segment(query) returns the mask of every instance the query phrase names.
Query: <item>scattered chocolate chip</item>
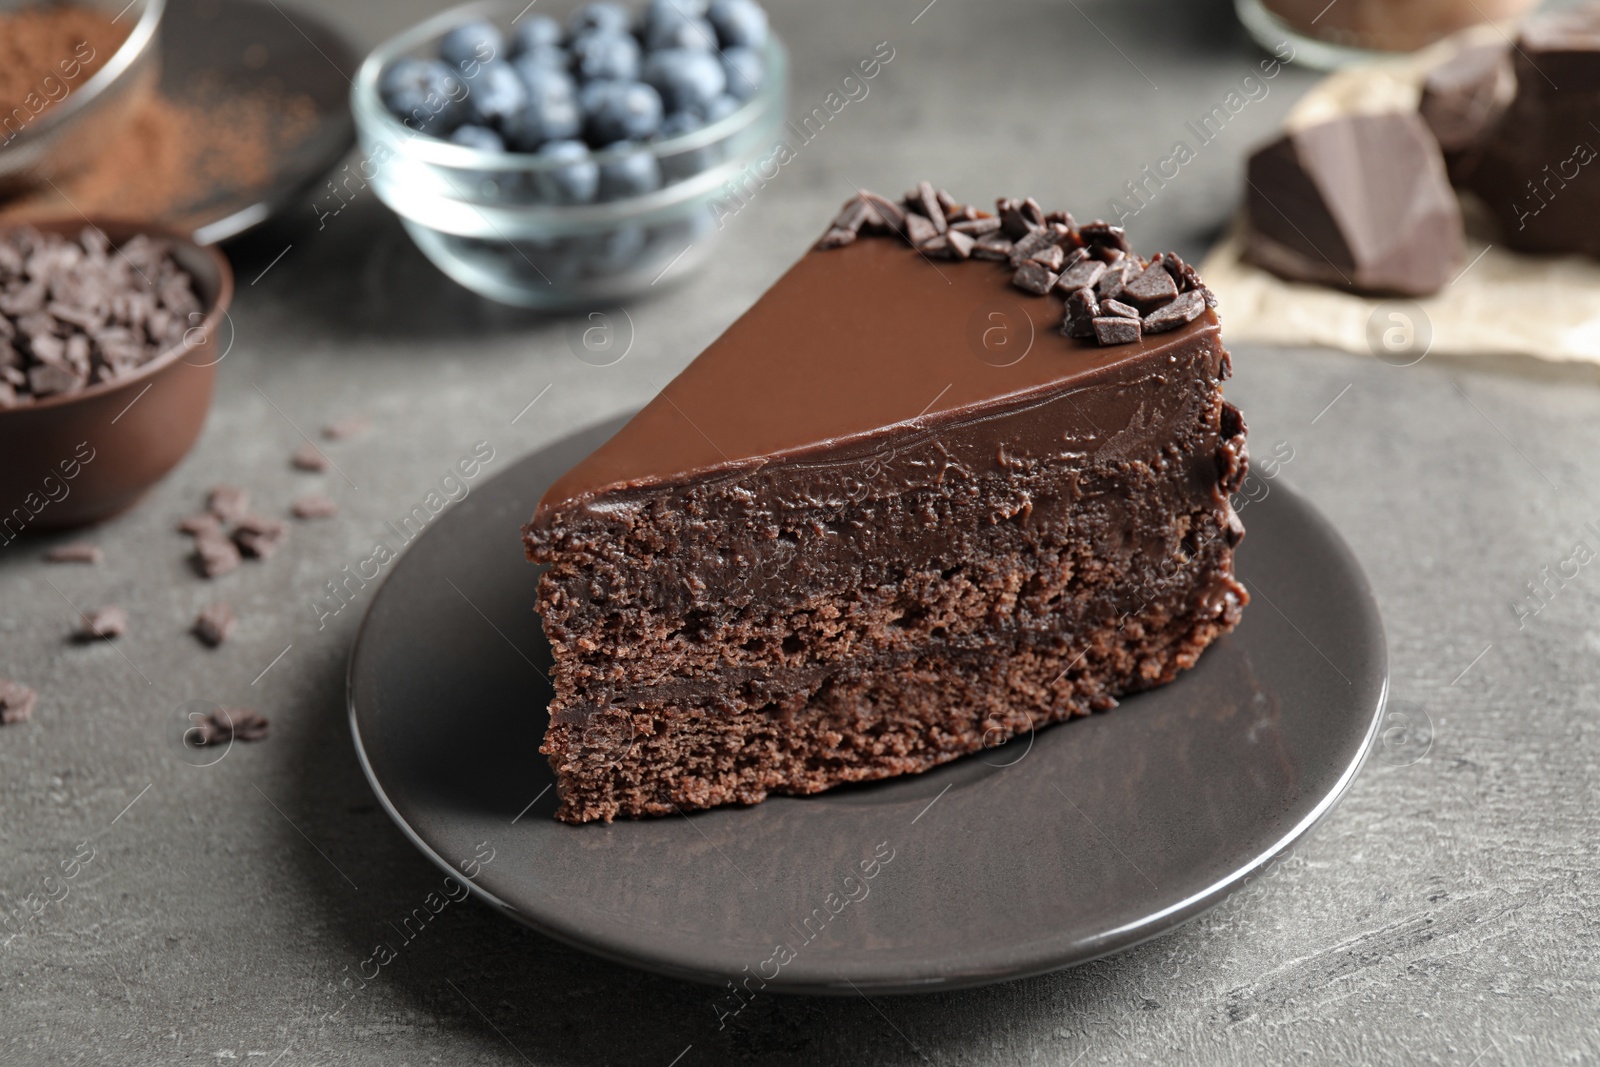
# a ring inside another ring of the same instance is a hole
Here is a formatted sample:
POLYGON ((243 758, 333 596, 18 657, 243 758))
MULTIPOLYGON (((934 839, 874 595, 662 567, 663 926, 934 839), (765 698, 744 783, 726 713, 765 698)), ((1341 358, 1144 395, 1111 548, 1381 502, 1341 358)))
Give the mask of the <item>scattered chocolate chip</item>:
POLYGON ((1158 263, 1152 263, 1149 267, 1125 282, 1123 290, 1118 298, 1138 307, 1141 313, 1147 313, 1169 302, 1179 294, 1176 282, 1171 273, 1158 263))
POLYGON ((224 602, 219 601, 208 605, 199 612, 193 627, 194 634, 205 644, 213 648, 218 647, 228 639, 236 625, 236 616, 230 605, 224 602))
POLYGON ((1094 320, 1100 316, 1099 305, 1092 290, 1088 288, 1081 288, 1068 294, 1066 302, 1066 317, 1063 323, 1063 331, 1067 336, 1082 339, 1095 337, 1094 320))
POLYGON ((77 636, 82 640, 105 639, 113 639, 120 636, 126 632, 129 616, 124 608, 109 606, 84 613, 81 617, 81 627, 77 636))
POLYGON ((217 708, 185 735, 190 743, 201 746, 224 744, 234 740, 250 742, 264 739, 269 735, 270 721, 253 710, 240 708, 217 708))
POLYGON ((914 199, 908 198, 911 206, 920 211, 933 225, 936 232, 944 233, 948 226, 943 208, 939 202, 937 194, 930 182, 924 181, 917 186, 914 199))
POLYGON ((1085 244, 1105 246, 1125 252, 1131 251, 1124 228, 1099 220, 1081 226, 1079 233, 1085 244))
POLYGON ((195 536, 194 546, 196 563, 202 575, 207 578, 215 578, 237 569, 241 562, 241 554, 234 542, 224 534, 220 525, 214 530, 203 530, 195 536))
POLYGON ((998 231, 1001 225, 1000 219, 992 217, 982 217, 951 222, 950 229, 977 237, 998 231))
POLYGON ((233 540, 243 552, 255 558, 266 559, 275 554, 289 535, 289 525, 280 520, 252 514, 241 518, 232 533, 233 540))
POLYGON ((45 558, 48 563, 81 563, 95 565, 103 562, 103 551, 97 546, 82 541, 53 547, 47 551, 45 558))
POLYGON ((828 250, 841 247, 853 243, 856 239, 856 232, 835 226, 829 229, 818 241, 815 247, 821 250, 828 250))
POLYGON ((299 470, 314 472, 326 471, 331 465, 327 457, 313 444, 308 442, 296 451, 291 458, 292 465, 299 470))
POLYGON ((1106 265, 1097 260, 1084 257, 1061 273, 1058 286, 1069 291, 1094 286, 1106 270, 1106 265))
POLYGON ((1148 314, 1143 320, 1143 329, 1145 333, 1156 334, 1176 329, 1198 318, 1204 311, 1207 306, 1202 293, 1196 289, 1182 294, 1167 304, 1148 314))
POLYGON ((218 518, 210 512, 205 512, 187 517, 180 521, 177 528, 180 532, 194 536, 198 536, 206 534, 222 534, 222 525, 218 518))
POLYGON ((1119 316, 1098 317, 1093 320, 1094 335, 1101 346, 1133 343, 1139 341, 1141 332, 1140 321, 1136 318, 1127 318, 1119 316))
POLYGON ((305 519, 331 517, 337 514, 339 505, 331 498, 321 493, 308 493, 296 498, 291 505, 292 514, 298 518, 305 519))
POLYGON ((1118 316, 1138 320, 1142 319, 1141 313, 1135 308, 1116 299, 1109 299, 1101 302, 1101 311, 1103 316, 1118 316))
POLYGON ((207 507, 210 514, 223 522, 233 522, 249 512, 249 494, 240 488, 226 485, 219 485, 210 490, 207 500, 207 507))
POLYGON ((912 245, 919 248, 928 241, 940 234, 932 222, 922 215, 908 212, 905 216, 905 235, 912 245))
POLYGON ((1018 288, 1037 295, 1045 295, 1055 282, 1057 276, 1038 263, 1030 261, 1024 263, 1017 269, 1012 278, 1012 284, 1018 288))
POLYGON ((31 720, 35 708, 37 695, 35 691, 29 687, 13 680, 0 678, 0 725, 10 725, 31 720))
POLYGON ((991 233, 979 238, 975 243, 973 250, 973 258, 986 260, 1003 261, 1009 261, 1014 246, 1011 240, 998 233, 991 233))
POLYGON ((1030 261, 1038 263, 1053 272, 1059 271, 1066 254, 1059 246, 1053 244, 1035 253, 1030 257, 1030 261))

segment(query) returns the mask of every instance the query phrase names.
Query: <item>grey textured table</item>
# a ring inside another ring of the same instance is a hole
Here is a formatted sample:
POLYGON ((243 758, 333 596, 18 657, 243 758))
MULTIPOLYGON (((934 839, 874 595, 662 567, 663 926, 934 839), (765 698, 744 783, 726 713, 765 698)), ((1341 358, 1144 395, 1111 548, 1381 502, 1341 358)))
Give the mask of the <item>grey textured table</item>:
MULTIPOLYGON (((1415 727, 1365 770, 1342 807, 1282 865, 1209 916, 1140 949, 1072 971, 972 992, 869 1001, 760 998, 719 1032, 708 991, 602 962, 510 925, 476 905, 452 905, 362 989, 340 986, 440 880, 374 803, 347 736, 342 671, 364 598, 319 629, 312 601, 480 440, 496 450, 488 473, 578 427, 639 405, 759 294, 813 237, 853 182, 894 194, 923 175, 974 201, 1016 192, 1093 215, 1256 67, 1259 59, 1220 0, 858 4, 828 0, 774 12, 796 58, 791 111, 810 111, 879 40, 896 50, 885 72, 730 222, 721 255, 672 297, 630 304, 637 344, 619 365, 593 368, 568 352, 566 323, 481 303, 436 274, 368 191, 317 226, 314 206, 233 251, 241 285, 216 405, 200 447, 138 510, 92 533, 108 556, 101 568, 45 567, 38 542, 0 548, 0 670, 41 690, 35 723, 0 729, 0 902, 13 906, 89 839, 95 854, 61 899, 0 950, 0 1063, 534 1064, 1311 1062, 1477 1064, 1600 1063, 1596 780, 1600 578, 1586 566, 1521 625, 1512 606, 1581 539, 1600 548, 1600 389, 1591 370, 1470 366, 1433 357, 1407 369, 1332 353, 1239 347, 1231 395, 1251 421, 1253 451, 1293 450, 1281 473, 1336 521, 1367 566, 1389 625, 1394 689, 1415 727), (219 480, 241 483, 274 510, 304 489, 323 488, 342 503, 337 519, 299 526, 281 556, 211 586, 192 575, 173 525, 219 480), (175 745, 179 707, 191 699, 255 706, 273 719, 273 736, 206 769, 187 766, 175 745), (340 471, 317 476, 290 470, 287 455, 327 420, 359 411, 375 421, 368 435, 329 447, 340 471), (128 607, 134 627, 117 645, 71 646, 67 601, 128 607), (197 607, 221 593, 242 615, 235 639, 212 653, 184 633, 197 607)), ((1244 151, 1268 133, 1312 75, 1284 71, 1131 221, 1139 246, 1202 254, 1235 205, 1244 151)), ((428 12, 430 4, 339 1, 322 6, 364 48, 428 12)))

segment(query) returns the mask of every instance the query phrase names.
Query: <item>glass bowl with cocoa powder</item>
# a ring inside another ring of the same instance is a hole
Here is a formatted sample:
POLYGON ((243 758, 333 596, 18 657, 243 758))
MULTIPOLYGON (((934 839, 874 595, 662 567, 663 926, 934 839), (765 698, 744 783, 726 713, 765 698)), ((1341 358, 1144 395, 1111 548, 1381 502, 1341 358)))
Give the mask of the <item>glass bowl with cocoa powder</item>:
MULTIPOLYGON (((795 155, 796 136, 782 134, 788 55, 775 33, 766 32, 746 50, 758 53, 761 74, 736 103, 685 128, 664 123, 648 134, 614 142, 569 133, 563 145, 575 153, 559 156, 516 144, 507 130, 506 145, 488 148, 449 139, 450 130, 421 132, 385 105, 386 79, 399 63, 436 57, 454 32, 490 23, 502 38, 508 56, 478 54, 486 64, 527 62, 530 12, 562 34, 574 68, 583 56, 572 35, 593 7, 623 8, 634 21, 647 17, 639 1, 532 8, 522 0, 487 0, 443 12, 379 46, 366 58, 353 84, 352 105, 362 156, 360 176, 394 212, 422 252, 453 280, 493 300, 526 307, 558 309, 593 307, 665 288, 688 275, 711 252, 719 236, 795 155), (642 188, 608 180, 610 174, 645 175, 642 188)), ((669 10, 707 7, 702 0, 655 0, 669 10)), ((465 96, 483 91, 485 79, 461 78, 465 96)), ((638 21, 619 32, 642 37, 638 21)), ((715 54, 733 53, 725 38, 715 54)))
POLYGON ((0 195, 8 195, 53 182, 84 167, 160 77, 158 32, 166 0, 70 0, 63 2, 0 0, 0 195))

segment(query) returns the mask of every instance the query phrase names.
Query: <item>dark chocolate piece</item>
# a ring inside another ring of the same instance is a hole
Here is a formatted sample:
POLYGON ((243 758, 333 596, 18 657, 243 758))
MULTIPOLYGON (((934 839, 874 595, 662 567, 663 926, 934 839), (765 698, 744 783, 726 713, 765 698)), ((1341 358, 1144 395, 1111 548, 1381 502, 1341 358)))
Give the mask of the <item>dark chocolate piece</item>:
POLYGON ((1066 300, 1066 318, 1064 319, 1062 332, 1068 336, 1081 339, 1095 338, 1093 320, 1100 316, 1100 307, 1093 291, 1087 288, 1081 288, 1069 294, 1066 300))
POLYGON ((1131 250, 1124 228, 1099 220, 1081 226, 1079 232, 1084 244, 1102 247, 1125 253, 1131 250))
POLYGON ((933 225, 936 233, 944 233, 948 226, 943 208, 931 183, 925 181, 920 183, 909 205, 919 210, 933 225))
POLYGON ((305 519, 331 517, 338 513, 338 505, 332 498, 320 493, 306 493, 296 498, 291 505, 291 512, 296 518, 305 519))
POLYGON ((940 234, 930 220, 920 214, 909 212, 905 215, 905 229, 906 237, 913 246, 919 247, 940 234))
POLYGON ((1097 297, 1102 300, 1118 298, 1121 294, 1126 280, 1139 268, 1130 261, 1119 261, 1108 266, 1094 286, 1097 297))
POLYGON ((998 218, 989 216, 972 219, 965 219, 951 223, 952 230, 970 235, 976 238, 986 234, 993 233, 1000 229, 1001 224, 998 218))
POLYGON ((1126 281, 1119 299, 1138 308, 1141 313, 1147 313, 1173 300, 1178 294, 1177 282, 1161 263, 1153 263, 1140 273, 1126 281))
MULTIPOLYGON (((985 728, 1019 731, 1114 706, 1119 695, 1168 681, 1236 623, 1247 596, 1232 576, 1231 512, 1224 483, 1244 464, 1242 429, 1219 398, 1228 359, 1210 311, 1158 337, 1144 338, 1139 319, 1102 314, 1091 289, 1027 299, 1006 295, 1013 266, 979 260, 978 251, 1004 229, 981 235, 971 261, 934 268, 900 240, 868 239, 807 255, 620 431, 547 491, 524 534, 530 560, 546 565, 538 603, 555 657, 556 690, 542 749, 556 771, 560 818, 573 822, 678 812, 920 771, 983 747, 985 728), (997 360, 987 341, 997 307, 1036 339, 1026 358, 997 360), (1088 337, 1073 338, 1073 315, 1086 312, 1088 337)), ((1022 233, 1050 229, 1052 247, 1078 249, 1078 234, 1020 201, 1002 207, 1022 233)), ((930 246, 950 252, 952 228, 930 246)))
POLYGON ((125 609, 114 606, 107 606, 83 613, 81 617, 81 627, 77 635, 80 640, 112 639, 122 636, 126 631, 128 623, 128 615, 125 609))
POLYGON ((851 230, 838 227, 832 227, 818 240, 816 247, 820 249, 827 249, 841 247, 856 240, 856 233, 851 230))
POLYGON ((1109 299, 1101 302, 1101 312, 1103 316, 1114 316, 1142 320, 1141 312, 1136 308, 1115 299, 1109 299))
POLYGON ((291 457, 291 465, 297 469, 310 472, 322 472, 328 470, 332 463, 321 450, 313 443, 307 442, 294 452, 291 457))
POLYGON ((223 530, 221 522, 216 515, 208 511, 187 517, 178 524, 178 531, 194 536, 209 534, 222 534, 223 530))
POLYGON ((194 634, 205 644, 213 648, 218 647, 228 639, 236 625, 236 616, 230 605, 225 602, 219 601, 208 605, 199 612, 193 627, 194 634))
POLYGON ((236 521, 249 512, 249 495, 244 489, 226 485, 219 485, 210 490, 207 500, 208 511, 219 520, 226 523, 236 521))
POLYGON ((1148 314, 1143 320, 1142 329, 1145 334, 1154 334, 1163 333, 1183 326, 1197 318, 1206 310, 1206 303, 1202 292, 1196 290, 1184 293, 1165 305, 1148 314))
POLYGON ((1023 263, 1012 276, 1012 284, 1018 288, 1037 295, 1045 295, 1056 282, 1056 275, 1043 266, 1033 261, 1023 263))
POLYGON ((10 679, 0 678, 0 725, 10 725, 31 720, 35 709, 37 694, 32 688, 10 679))
POLYGON ((1418 111, 1442 150, 1453 181, 1462 182, 1475 166, 1480 146, 1513 98, 1517 88, 1510 49, 1502 43, 1465 48, 1430 72, 1423 86, 1418 111))
POLYGON ((863 224, 862 231, 877 233, 886 232, 902 236, 905 231, 905 213, 899 206, 886 198, 874 193, 867 192, 859 195, 874 209, 874 215, 868 217, 863 224))
POLYGON ((1011 240, 998 233, 992 233, 979 238, 974 246, 972 257, 979 259, 1009 262, 1014 246, 1011 240))
POLYGON ((194 536, 194 556, 198 569, 205 578, 215 578, 237 569, 241 562, 241 554, 234 542, 224 533, 219 525, 215 530, 202 530, 194 536))
POLYGON ((212 712, 184 736, 193 744, 200 746, 225 744, 233 740, 251 742, 264 739, 269 735, 270 721, 251 709, 222 707, 212 712))
POLYGON ((1058 245, 1052 244, 1028 257, 1030 261, 1042 265, 1053 273, 1058 272, 1066 255, 1058 245))
POLYGON ((1287 280, 1313 282, 1364 293, 1423 296, 1438 291, 1459 267, 1464 248, 1464 228, 1457 200, 1450 186, 1439 147, 1416 114, 1392 113, 1344 116, 1288 134, 1256 152, 1248 163, 1246 259, 1287 280))
POLYGON ((1096 260, 1082 257, 1078 262, 1067 268, 1060 276, 1058 285, 1068 291, 1094 286, 1106 270, 1106 265, 1096 260))
POLYGON ((281 520, 251 514, 241 518, 232 533, 232 539, 245 554, 265 560, 275 554, 289 536, 289 525, 281 520))

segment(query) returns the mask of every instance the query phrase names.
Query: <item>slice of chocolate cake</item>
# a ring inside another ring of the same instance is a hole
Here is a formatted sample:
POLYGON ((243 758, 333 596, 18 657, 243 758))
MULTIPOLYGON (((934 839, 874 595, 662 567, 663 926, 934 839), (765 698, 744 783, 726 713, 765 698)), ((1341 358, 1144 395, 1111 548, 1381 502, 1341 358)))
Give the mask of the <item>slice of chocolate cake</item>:
POLYGON ((1178 256, 1136 257, 1118 227, 1043 212, 1034 201, 1001 200, 994 215, 963 206, 925 183, 898 204, 866 193, 849 202, 816 247, 618 433, 548 491, 524 532, 529 559, 546 564, 538 604, 554 653, 556 691, 544 747, 556 773, 564 821, 664 814, 922 771, 1048 723, 1116 706, 1118 696, 1169 682, 1237 621, 1248 596, 1233 576, 1233 550, 1244 531, 1228 500, 1246 474, 1245 423, 1220 392, 1230 371, 1209 292, 1178 256))

